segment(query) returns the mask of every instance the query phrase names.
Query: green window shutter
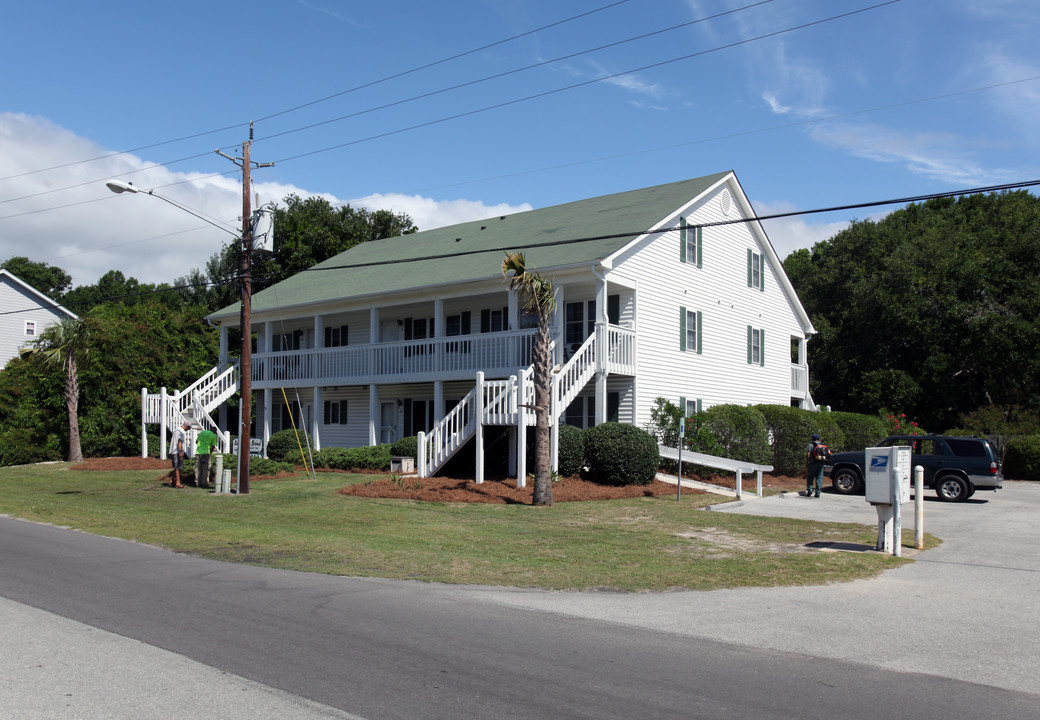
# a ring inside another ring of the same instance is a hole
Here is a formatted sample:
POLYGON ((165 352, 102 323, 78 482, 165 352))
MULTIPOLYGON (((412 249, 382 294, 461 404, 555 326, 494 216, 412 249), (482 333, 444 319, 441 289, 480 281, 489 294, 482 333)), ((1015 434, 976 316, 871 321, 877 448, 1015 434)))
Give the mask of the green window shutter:
POLYGON ((702 401, 699 397, 696 402, 696 408, 698 413, 702 413, 702 401))
POLYGON ((686 397, 682 395, 679 399, 679 407, 681 412, 681 416, 686 417, 686 397))
POLYGON ((760 283, 759 287, 760 291, 764 292, 765 280, 765 265, 764 261, 765 257, 763 252, 759 257, 760 267, 759 271, 760 283))
POLYGON ((686 344, 686 307, 681 305, 680 310, 680 351, 687 351, 686 344))
POLYGON ((760 365, 764 367, 765 361, 764 331, 763 328, 759 333, 760 365))
POLYGON ((696 247, 697 251, 696 264, 697 268, 702 268, 703 256, 702 250, 703 242, 703 235, 701 227, 696 227, 696 247))
POLYGON ((680 220, 680 231, 679 235, 680 239, 680 263, 687 263, 687 238, 688 232, 686 219, 681 217, 680 220))
POLYGON ((753 284, 753 264, 754 260, 753 256, 753 252, 749 247, 747 250, 747 286, 752 288, 753 284))
POLYGON ((615 325, 620 325, 620 296, 616 294, 612 295, 608 295, 608 323, 615 325))
POLYGON ((749 324, 747 327, 747 363, 752 365, 753 359, 753 329, 749 324))
POLYGON ((701 355, 702 351, 702 312, 698 311, 696 315, 696 320, 697 324, 696 331, 697 343, 696 352, 701 355))

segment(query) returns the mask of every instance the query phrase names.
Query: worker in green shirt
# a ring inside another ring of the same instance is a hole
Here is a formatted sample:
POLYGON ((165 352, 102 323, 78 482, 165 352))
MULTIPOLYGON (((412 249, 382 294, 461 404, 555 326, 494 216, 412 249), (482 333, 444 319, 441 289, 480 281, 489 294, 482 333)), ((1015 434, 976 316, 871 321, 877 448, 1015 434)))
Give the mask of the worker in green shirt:
POLYGON ((195 468, 196 484, 197 487, 209 487, 210 483, 210 464, 212 448, 217 443, 218 439, 216 434, 208 429, 205 429, 198 433, 197 439, 195 468))

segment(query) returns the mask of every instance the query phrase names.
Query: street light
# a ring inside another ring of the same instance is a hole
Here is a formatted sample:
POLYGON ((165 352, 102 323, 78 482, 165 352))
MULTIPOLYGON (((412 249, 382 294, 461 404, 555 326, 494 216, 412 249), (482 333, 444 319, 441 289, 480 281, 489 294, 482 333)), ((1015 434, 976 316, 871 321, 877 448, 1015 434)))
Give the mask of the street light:
MULTIPOLYGON (((243 233, 244 267, 242 281, 242 338, 239 373, 242 402, 242 417, 239 429, 239 449, 238 466, 239 492, 244 494, 249 493, 249 427, 251 411, 251 336, 249 311, 251 291, 249 279, 249 244, 251 243, 249 218, 247 213, 243 221, 243 233)), ((174 201, 149 189, 145 194, 156 197, 200 219, 233 235, 237 241, 240 237, 238 233, 188 207, 174 201)), ((127 192, 134 194, 143 192, 131 183, 118 180, 110 180, 105 184, 113 193, 120 194, 127 192)), ((244 186, 248 188, 248 180, 244 186)))

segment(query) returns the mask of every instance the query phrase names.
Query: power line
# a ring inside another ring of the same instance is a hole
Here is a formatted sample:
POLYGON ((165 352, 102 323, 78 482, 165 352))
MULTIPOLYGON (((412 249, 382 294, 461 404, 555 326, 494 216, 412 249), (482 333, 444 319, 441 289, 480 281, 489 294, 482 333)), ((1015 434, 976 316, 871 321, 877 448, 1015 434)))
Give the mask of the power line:
POLYGON ((275 162, 282 163, 331 151, 415 130, 424 128, 541 98, 601 82, 663 66, 800 30, 830 22, 898 3, 903 0, 888 0, 874 5, 757 36, 737 41, 731 43, 634 68, 604 76, 510 100, 397 129, 384 132, 328 147, 282 158, 275 162))
MULTIPOLYGON (((631 0, 618 0, 607 5, 497 41, 376 80, 311 101, 259 118, 256 122, 271 119, 351 93, 380 84, 501 45, 521 38, 601 12, 626 3, 631 0)), ((129 150, 115 152, 95 157, 25 172, 5 177, 0 177, 0 181, 7 180, 110 158, 227 131, 248 125, 250 121, 244 121, 232 125, 193 134, 174 139, 153 143, 129 150)), ((196 155, 185 159, 193 159, 203 155, 196 155)), ((219 148, 226 150, 234 146, 219 148)))
MULTIPOLYGON (((402 105, 504 77, 521 72, 606 49, 622 45, 686 27, 705 22, 773 2, 773 0, 761 0, 748 5, 625 39, 495 74, 376 106, 338 117, 260 137, 255 142, 268 140, 293 134, 402 105)), ((267 119, 351 92, 378 84, 429 67, 522 37, 629 1, 622 0, 611 5, 536 29, 498 42, 411 70, 347 90, 261 119, 267 119)), ((0 200, 1 204, 38 197, 80 187, 91 185, 111 178, 111 175, 106 178, 97 178, 79 183, 45 190, 27 195, 0 200)), ((168 162, 151 164, 147 167, 119 174, 114 177, 120 178, 130 177, 157 167, 167 167, 182 162, 206 156, 210 153, 199 153, 168 162)), ((611 78, 597 78, 594 82, 611 78)), ((104 157, 110 157, 123 153, 115 153, 104 157)), ((70 163, 59 167, 66 167, 77 163, 70 163)), ((160 143, 149 147, 164 144, 160 143)), ((0 178, 1 181, 9 178, 0 178)))
MULTIPOLYGON (((886 200, 865 202, 832 207, 755 216, 747 218, 686 225, 687 228, 706 228, 799 216, 898 204, 904 204, 940 198, 1027 188, 1040 185, 1040 180, 1013 183, 926 194, 886 200)), ((648 229, 527 244, 516 244, 495 248, 486 248, 463 251, 347 265, 308 268, 301 272, 318 272, 327 270, 350 269, 428 261, 495 252, 509 252, 521 248, 525 249, 569 245, 595 241, 661 234, 680 230, 681 225, 656 229, 648 229)))
MULTIPOLYGON (((258 142, 297 133, 330 124, 442 94, 533 69, 607 49, 616 47, 719 18, 773 2, 773 0, 761 0, 751 4, 718 13, 606 44, 520 67, 457 84, 363 110, 296 128, 264 136, 258 139, 258 142)), ((594 82, 610 78, 598 78, 594 82)))
MULTIPOLYGON (((910 203, 942 198, 1020 189, 1040 186, 1040 180, 1018 182, 924 194, 893 199, 856 203, 815 209, 786 212, 698 224, 687 224, 687 228, 705 228, 747 223, 798 216, 910 203)), ((641 230, 536 243, 439 254, 365 263, 308 268, 299 272, 315 272, 372 267, 451 258, 499 251, 508 252, 520 247, 524 249, 559 246, 602 240, 663 234, 680 230, 682 225, 662 228, 641 230)), ((192 283, 88 301, 68 304, 72 306, 101 303, 132 297, 137 297, 192 288, 213 288, 225 286, 237 281, 237 276, 217 282, 192 283)), ((39 308, 0 312, 0 316, 34 311, 39 308)), ((65 307, 61 304, 55 303, 47 308, 54 309, 65 307)))

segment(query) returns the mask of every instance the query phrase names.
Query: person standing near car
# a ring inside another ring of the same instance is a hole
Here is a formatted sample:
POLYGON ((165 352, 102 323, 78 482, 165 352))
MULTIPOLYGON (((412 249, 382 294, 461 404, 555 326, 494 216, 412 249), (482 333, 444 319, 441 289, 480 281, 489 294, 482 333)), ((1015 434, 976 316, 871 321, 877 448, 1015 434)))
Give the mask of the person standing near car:
POLYGON ((807 463, 806 472, 807 488, 804 497, 811 497, 820 498, 822 487, 822 479, 826 462, 831 453, 828 447, 822 442, 819 434, 814 433, 811 437, 811 441, 807 450, 807 463))

